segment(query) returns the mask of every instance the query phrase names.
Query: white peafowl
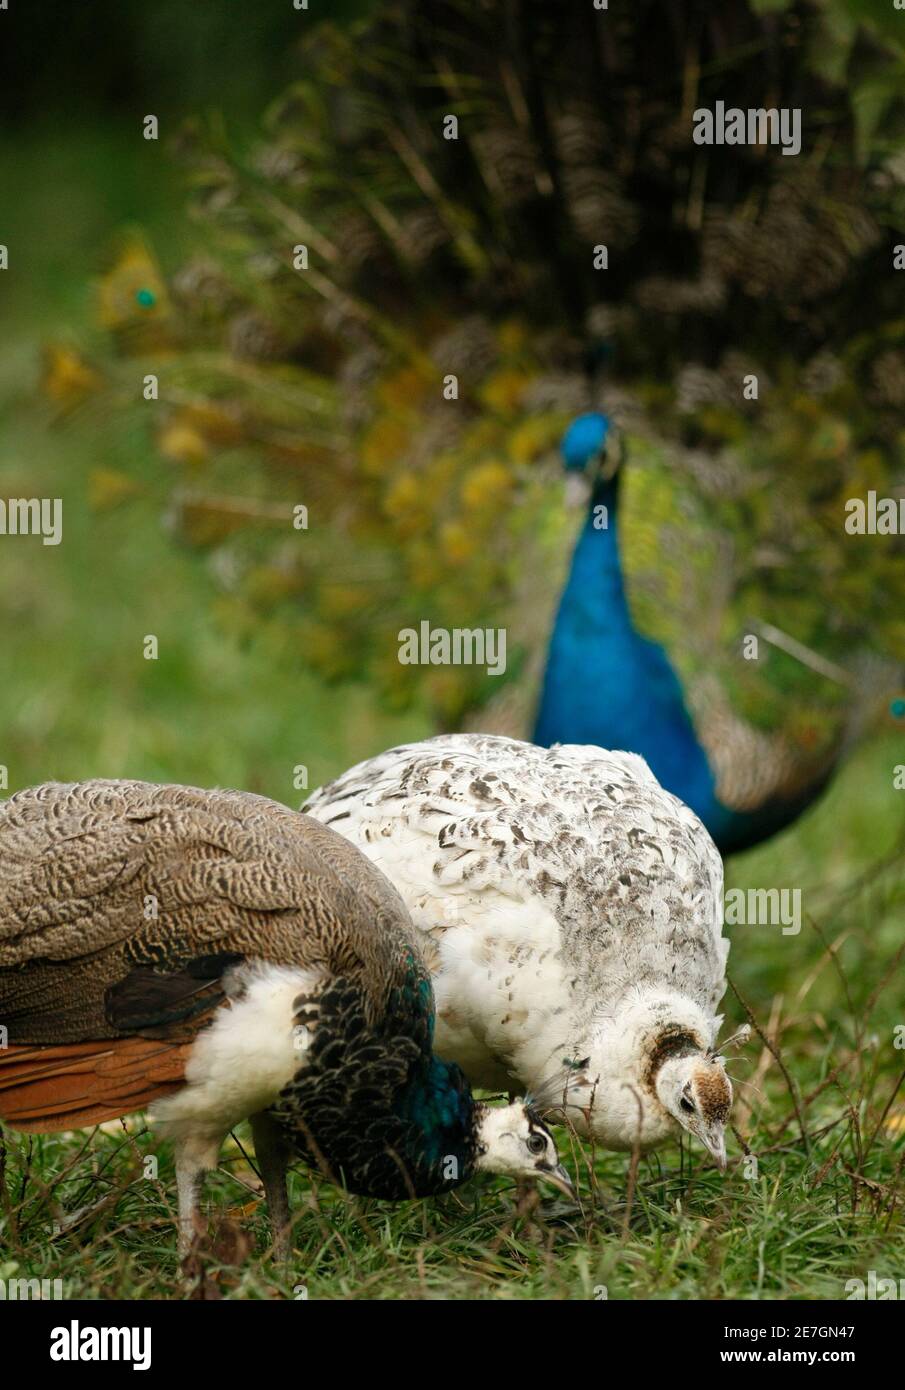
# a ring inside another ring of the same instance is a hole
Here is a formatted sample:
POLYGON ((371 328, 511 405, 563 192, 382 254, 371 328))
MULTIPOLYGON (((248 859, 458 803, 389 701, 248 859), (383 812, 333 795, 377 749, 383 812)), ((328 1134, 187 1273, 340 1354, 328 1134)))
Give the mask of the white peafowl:
POLYGON ((721 936, 723 877, 721 858, 699 818, 661 786, 640 757, 589 746, 540 747, 502 737, 461 734, 398 747, 358 765, 313 794, 303 809, 353 841, 383 869, 402 895, 423 938, 438 1001, 438 1048, 458 1061, 474 1085, 512 1090, 520 1080, 566 1063, 577 1070, 563 1100, 577 1129, 613 1149, 650 1148, 682 1129, 700 1139, 721 1171, 726 1167, 725 1131, 733 1090, 716 1043, 729 942, 721 936))

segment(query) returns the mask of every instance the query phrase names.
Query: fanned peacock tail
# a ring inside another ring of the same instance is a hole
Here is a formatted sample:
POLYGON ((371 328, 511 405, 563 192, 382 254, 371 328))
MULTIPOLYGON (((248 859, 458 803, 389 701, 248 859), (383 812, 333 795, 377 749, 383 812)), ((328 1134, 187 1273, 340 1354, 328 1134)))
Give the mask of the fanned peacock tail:
POLYGON ((817 422, 813 401, 800 395, 765 407, 760 433, 723 452, 722 472, 688 478, 661 453, 648 451, 637 468, 626 468, 620 504, 623 533, 622 553, 630 608, 638 630, 662 645, 680 678, 689 710, 716 776, 721 801, 740 811, 755 810, 766 794, 779 788, 790 798, 810 787, 837 760, 855 721, 888 715, 890 698, 901 682, 905 643, 900 537, 851 536, 842 529, 846 502, 880 484, 877 452, 856 449, 851 420, 829 406, 817 422), (783 457, 803 460, 811 476, 823 473, 821 490, 804 492, 783 466, 783 457))
MULTIPOLYGON (((304 77, 270 108, 263 143, 239 157, 217 128, 189 130, 182 143, 193 172, 195 208, 210 228, 210 254, 165 277, 139 236, 129 237, 101 285, 100 316, 118 355, 93 364, 55 348, 46 381, 57 402, 83 410, 136 400, 136 377, 158 370, 157 445, 176 470, 172 515, 186 539, 212 548, 230 592, 229 620, 268 610, 291 622, 306 663, 332 678, 367 676, 395 703, 425 700, 439 723, 529 732, 553 618, 582 516, 565 505, 555 446, 570 419, 588 409, 606 410, 627 440, 619 503, 626 594, 636 628, 668 651, 696 728, 727 798, 742 807, 762 794, 740 770, 742 746, 788 763, 788 785, 805 784, 829 761, 866 695, 886 699, 905 655, 905 580, 900 537, 846 533, 845 501, 901 487, 905 338, 891 232, 905 216, 903 37, 887 9, 831 0, 756 13, 746 5, 636 4, 621 14, 527 0, 401 0, 350 32, 320 24, 301 54, 304 77), (725 99, 742 108, 784 105, 803 110, 802 154, 694 144, 692 112, 725 99), (400 666, 396 632, 425 618, 438 628, 506 626, 510 645, 505 678, 467 667, 400 666), (788 654, 790 642, 843 673, 840 681, 788 654), (297 502, 310 507, 311 527, 300 543, 288 521, 297 502), (758 634, 760 657, 744 660, 741 642, 758 634), (757 377, 757 400, 744 399, 743 381, 757 377)), ((125 485, 100 477, 98 501, 118 502, 125 485)))

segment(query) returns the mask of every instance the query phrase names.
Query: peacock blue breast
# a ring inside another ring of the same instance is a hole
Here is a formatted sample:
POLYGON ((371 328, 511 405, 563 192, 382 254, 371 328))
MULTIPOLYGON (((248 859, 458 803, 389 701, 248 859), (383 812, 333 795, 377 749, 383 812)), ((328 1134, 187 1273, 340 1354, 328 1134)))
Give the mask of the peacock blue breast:
POLYGON ((660 782, 678 795, 707 823, 718 811, 713 777, 686 709, 680 683, 663 649, 634 630, 625 592, 619 554, 616 478, 595 488, 591 508, 575 550, 571 570, 554 625, 534 739, 543 746, 557 742, 586 743, 636 752, 645 758, 660 782), (607 507, 608 526, 598 526, 599 506, 607 507))
MULTIPOLYGON (((737 850, 757 843, 793 820, 820 789, 810 788, 805 795, 740 813, 720 803, 714 776, 688 710, 679 678, 664 649, 635 630, 625 587, 620 548, 618 469, 612 478, 598 481, 576 549, 551 636, 539 708, 533 738, 538 744, 587 743, 642 755, 659 781, 697 813, 722 851, 737 850)), ((589 415, 577 418, 563 440, 563 457, 567 469, 578 471, 605 447, 608 431, 605 416, 589 415)))
POLYGON ((468 1171, 471 1159, 467 1140, 474 1104, 465 1076, 456 1064, 443 1061, 432 1052, 435 1024, 434 996, 430 979, 412 953, 408 953, 402 983, 391 994, 386 1021, 391 1031, 404 1032, 416 1041, 420 1049, 419 1061, 410 1069, 406 1083, 395 1097, 394 1113, 405 1125, 409 1144, 415 1145, 417 1165, 435 1169, 448 1157, 455 1158, 460 1172, 468 1171))

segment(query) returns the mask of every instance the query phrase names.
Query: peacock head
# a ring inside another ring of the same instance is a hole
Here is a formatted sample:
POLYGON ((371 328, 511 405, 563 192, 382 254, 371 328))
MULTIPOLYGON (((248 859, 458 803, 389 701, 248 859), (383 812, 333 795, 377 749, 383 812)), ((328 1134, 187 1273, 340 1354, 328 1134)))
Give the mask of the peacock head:
POLYGON ((588 491, 599 482, 612 479, 618 471, 622 460, 621 444, 614 448, 614 440, 621 439, 613 429, 609 417, 599 412, 590 412, 576 417, 565 432, 560 448, 567 481, 567 501, 572 504, 581 504, 587 500, 588 491))
POLYGON ((609 417, 599 412, 590 412, 576 417, 569 426, 564 435, 561 444, 561 451, 565 469, 569 472, 584 472, 592 462, 597 463, 605 457, 610 427, 609 417))
POLYGON ((480 1170, 522 1178, 538 1178, 550 1183, 572 1198, 576 1194, 568 1173, 561 1163, 552 1135, 535 1110, 525 1104, 517 1103, 499 1107, 479 1103, 476 1109, 477 1153, 475 1167, 480 1170))

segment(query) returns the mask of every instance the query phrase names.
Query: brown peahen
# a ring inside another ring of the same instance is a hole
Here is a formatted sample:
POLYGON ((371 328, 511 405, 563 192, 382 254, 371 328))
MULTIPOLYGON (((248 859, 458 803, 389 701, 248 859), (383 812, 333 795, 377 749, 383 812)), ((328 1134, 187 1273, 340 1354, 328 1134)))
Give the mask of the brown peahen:
POLYGON ((0 1049, 0 1118, 12 1127, 34 1133, 79 1128, 151 1106, 162 1133, 175 1141, 181 1244, 185 1249, 197 1227, 200 1185, 230 1128, 249 1116, 278 1246, 285 1253, 289 1218, 285 1177, 293 1154, 354 1194, 399 1200, 450 1191, 480 1170, 542 1177, 570 1191, 552 1139, 535 1109, 519 1104, 497 1109, 475 1101, 460 1069, 433 1055, 434 997, 406 908, 383 874, 338 834, 267 799, 241 793, 118 781, 92 781, 70 785, 50 783, 18 793, 0 806, 0 1019, 8 1045, 0 1049))

